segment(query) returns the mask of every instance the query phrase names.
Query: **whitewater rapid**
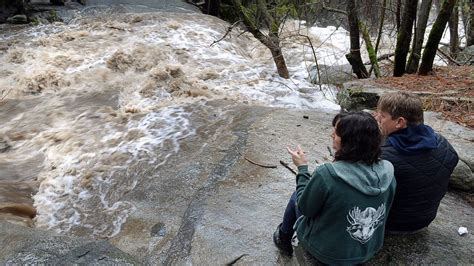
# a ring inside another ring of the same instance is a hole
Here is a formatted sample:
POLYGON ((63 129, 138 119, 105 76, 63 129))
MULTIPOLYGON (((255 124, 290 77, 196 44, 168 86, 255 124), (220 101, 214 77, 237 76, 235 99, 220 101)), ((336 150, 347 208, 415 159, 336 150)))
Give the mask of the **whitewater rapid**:
POLYGON ((180 152, 180 141, 197 133, 190 118, 190 105, 222 100, 242 104, 305 109, 339 110, 334 89, 327 85, 317 86, 308 82, 308 71, 314 63, 313 52, 302 33, 310 37, 314 46, 319 64, 330 66, 347 64, 345 57, 350 48, 348 32, 341 28, 305 28, 302 22, 290 21, 282 31, 282 44, 291 79, 286 80, 278 77, 270 52, 250 34, 235 29, 222 39, 230 25, 214 17, 188 13, 143 13, 139 14, 116 14, 74 19, 70 24, 57 23, 32 27, 12 32, 3 32, 0 36, 0 106, 1 114, 0 142, 8 143, 8 151, 0 153, 0 166, 7 165, 0 188, 6 196, 0 198, 0 206, 14 206, 19 209, 32 205, 37 211, 33 225, 63 233, 84 234, 102 237, 113 237, 136 207, 120 198, 133 189, 147 173, 157 170, 169 157, 180 152), (13 188, 21 186, 27 187, 18 191, 13 188))

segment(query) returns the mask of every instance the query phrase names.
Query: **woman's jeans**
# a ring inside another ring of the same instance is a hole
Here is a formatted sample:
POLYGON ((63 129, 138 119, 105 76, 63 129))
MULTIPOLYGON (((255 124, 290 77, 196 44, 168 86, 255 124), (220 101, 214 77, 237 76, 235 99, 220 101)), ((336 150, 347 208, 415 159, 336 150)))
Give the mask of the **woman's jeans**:
POLYGON ((284 213, 282 227, 281 225, 280 229, 283 233, 293 235, 294 231, 293 227, 298 218, 302 215, 300 211, 297 206, 296 190, 291 196, 284 213))

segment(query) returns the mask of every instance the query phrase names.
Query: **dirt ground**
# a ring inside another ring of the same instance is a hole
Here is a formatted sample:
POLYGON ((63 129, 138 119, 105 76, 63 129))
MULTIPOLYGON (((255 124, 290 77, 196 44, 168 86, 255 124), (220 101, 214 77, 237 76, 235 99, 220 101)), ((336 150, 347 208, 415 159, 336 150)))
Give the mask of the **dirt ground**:
POLYGON ((470 128, 474 130, 474 115, 473 111, 474 105, 474 66, 449 66, 445 67, 436 67, 431 75, 425 76, 420 76, 416 74, 407 74, 401 77, 383 77, 372 81, 378 84, 396 88, 402 90, 413 92, 420 92, 428 94, 424 99, 424 104, 425 110, 441 112, 445 118, 449 120, 470 128))

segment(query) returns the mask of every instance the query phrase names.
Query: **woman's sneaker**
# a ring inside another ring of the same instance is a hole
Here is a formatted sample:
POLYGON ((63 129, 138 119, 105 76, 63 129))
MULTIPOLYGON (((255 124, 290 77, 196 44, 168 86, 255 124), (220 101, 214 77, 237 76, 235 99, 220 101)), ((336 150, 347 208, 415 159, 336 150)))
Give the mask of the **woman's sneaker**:
POLYGON ((287 256, 292 256, 293 250, 292 244, 291 243, 291 239, 292 235, 285 233, 280 230, 280 228, 282 224, 279 224, 276 230, 273 234, 273 241, 281 253, 287 256))

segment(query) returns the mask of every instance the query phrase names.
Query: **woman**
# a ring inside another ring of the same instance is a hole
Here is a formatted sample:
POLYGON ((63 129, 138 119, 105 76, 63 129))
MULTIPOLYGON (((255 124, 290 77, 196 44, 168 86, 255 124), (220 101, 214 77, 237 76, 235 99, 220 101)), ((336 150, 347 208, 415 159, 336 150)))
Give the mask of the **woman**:
POLYGON ((273 240, 282 253, 289 255, 293 253, 291 242, 294 224, 300 245, 320 262, 328 264, 356 264, 365 262, 381 249, 383 242, 385 224, 394 195, 396 184, 393 167, 390 162, 378 159, 381 152, 380 148, 382 137, 377 123, 373 116, 364 112, 351 112, 336 115, 332 123, 334 129, 331 135, 335 154, 334 162, 321 165, 315 171, 311 177, 308 171, 308 163, 303 150, 298 146, 296 150, 288 149, 294 163, 298 168, 298 173, 296 177, 297 188, 291 197, 284 214, 283 222, 278 227, 273 236, 273 240))

